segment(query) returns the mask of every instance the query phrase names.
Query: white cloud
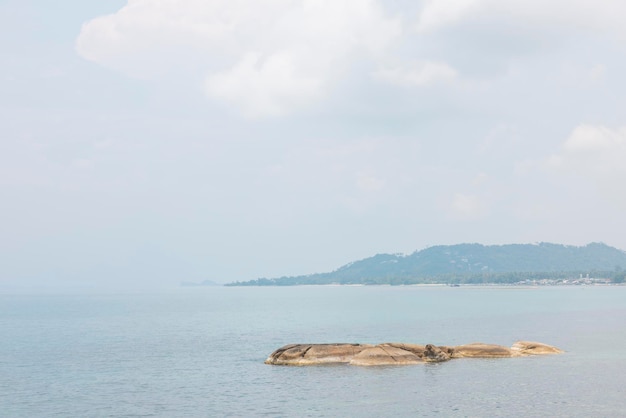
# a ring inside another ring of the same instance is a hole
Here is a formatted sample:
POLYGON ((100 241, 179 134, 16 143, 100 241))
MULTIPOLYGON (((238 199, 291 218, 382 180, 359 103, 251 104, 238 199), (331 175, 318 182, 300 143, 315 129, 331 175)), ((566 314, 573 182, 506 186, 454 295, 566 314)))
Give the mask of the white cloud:
POLYGON ((362 172, 357 174, 357 186, 359 190, 366 192, 377 192, 383 189, 385 185, 385 181, 381 179, 371 175, 362 172))
POLYGON ((356 56, 378 54, 401 34, 400 20, 388 18, 376 0, 257 0, 253 2, 241 0, 129 0, 127 5, 114 14, 97 18, 84 24, 76 43, 77 52, 85 58, 136 77, 161 79, 168 76, 189 77, 192 70, 194 79, 205 79, 206 92, 211 97, 233 103, 249 115, 260 116, 283 114, 298 106, 320 98, 356 56))
POLYGON ((476 187, 480 187, 482 186, 490 180, 490 176, 485 173, 479 173, 479 174, 475 176, 472 182, 472 186, 476 187))
POLYGON ((605 79, 607 70, 606 71, 606 66, 602 64, 597 64, 591 68, 590 73, 589 71, 589 76, 592 82, 600 82, 604 80, 605 79))
POLYGON ((604 154, 603 157, 611 155, 616 155, 623 156, 626 151, 626 128, 613 130, 603 126, 585 125, 581 125, 575 129, 564 143, 563 148, 565 152, 564 157, 569 159, 576 158, 593 158, 593 154, 604 154))
POLYGON ((450 214, 453 219, 460 220, 474 220, 483 217, 487 212, 486 206, 479 196, 475 195, 460 193, 456 193, 453 198, 449 208, 450 214))
POLYGON ((540 25, 549 27, 555 25, 567 26, 577 29, 588 29, 613 32, 626 39, 626 30, 622 22, 622 17, 626 12, 626 3, 620 0, 471 0, 427 0, 419 16, 417 26, 418 32, 432 32, 467 20, 478 19, 491 19, 495 21, 513 20, 520 24, 540 25))
POLYGON ((425 61, 427 62, 414 62, 407 66, 401 66, 390 68, 383 68, 376 71, 373 75, 374 77, 388 82, 394 84, 404 86, 425 86, 440 82, 449 82, 457 78, 457 71, 445 63, 439 62, 425 61))
POLYGON ((286 112, 294 105, 298 105, 323 94, 324 80, 322 76, 314 74, 299 74, 297 63, 293 56, 288 53, 277 53, 263 59, 256 53, 250 53, 245 55, 237 65, 230 70, 211 75, 206 80, 206 91, 209 96, 225 100, 239 106, 245 114, 251 117, 266 116, 277 116, 286 112))
MULTIPOLYGON (((379 0, 129 0, 127 5, 114 14, 98 17, 84 24, 76 43, 77 52, 84 58, 134 77, 162 81, 182 82, 188 88, 200 88, 211 99, 231 105, 249 117, 260 117, 285 115, 328 97, 339 81, 349 78, 363 84, 363 77, 349 71, 370 71, 373 78, 390 84, 419 87, 448 84, 460 78, 490 78, 507 66, 501 62, 515 62, 518 74, 527 74, 527 61, 508 59, 517 54, 540 49, 545 43, 563 41, 569 33, 584 36, 591 30, 626 37, 626 25, 622 25, 619 17, 626 13, 626 2, 615 0, 548 0, 426 0, 418 16, 406 5, 390 5, 379 0), (459 29, 441 37, 431 34, 449 27, 459 29), (391 16, 384 7, 395 7, 401 17, 391 16), (405 29, 417 19, 417 33, 405 29)), ((599 81, 605 77, 605 67, 591 61, 579 65, 586 80, 599 81)), ((615 64, 600 57, 598 61, 615 68, 615 64)))
POLYGON ((484 1, 482 0, 430 0, 426 2, 419 16, 417 29, 421 32, 426 32, 434 30, 447 25, 453 24, 469 15, 472 11, 480 7, 484 1))
POLYGON ((623 192, 623 186, 626 181, 626 127, 611 129, 603 126, 587 125, 582 125, 574 129, 562 146, 561 152, 550 157, 546 163, 549 168, 564 175, 574 175, 574 181, 591 181, 608 199, 626 208, 626 196, 623 192))

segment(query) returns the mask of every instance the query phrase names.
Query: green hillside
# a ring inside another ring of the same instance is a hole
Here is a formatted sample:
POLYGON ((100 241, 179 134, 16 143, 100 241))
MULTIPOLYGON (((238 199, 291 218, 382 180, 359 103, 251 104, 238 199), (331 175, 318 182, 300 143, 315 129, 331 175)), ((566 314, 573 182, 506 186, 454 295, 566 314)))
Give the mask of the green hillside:
POLYGON ((270 279, 263 278, 246 282, 236 282, 229 285, 291 285, 314 284, 407 284, 432 283, 514 283, 530 280, 575 278, 589 274, 593 277, 610 278, 617 282, 623 280, 624 274, 622 268, 626 268, 626 252, 600 243, 594 243, 580 247, 546 243, 538 244, 485 245, 477 244, 463 244, 447 246, 435 246, 406 255, 380 254, 345 265, 332 272, 270 279))

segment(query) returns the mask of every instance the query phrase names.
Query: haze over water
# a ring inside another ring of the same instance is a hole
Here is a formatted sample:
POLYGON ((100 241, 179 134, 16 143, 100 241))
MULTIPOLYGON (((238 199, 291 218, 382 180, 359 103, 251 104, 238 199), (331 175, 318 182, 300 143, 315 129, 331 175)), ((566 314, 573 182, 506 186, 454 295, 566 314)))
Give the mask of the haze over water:
POLYGON ((626 287, 460 287, 303 287, 281 288, 184 288, 168 293, 40 295, 0 295, 0 405, 3 416, 41 417, 58 416, 372 416, 621 416, 626 409, 626 331, 626 287), (520 339, 542 341, 567 350, 564 355, 505 359, 457 359, 444 363, 415 366, 358 368, 353 366, 279 367, 262 364, 268 353, 285 344, 302 342, 347 342, 378 343, 387 341, 457 345, 476 341, 509 345, 520 339))

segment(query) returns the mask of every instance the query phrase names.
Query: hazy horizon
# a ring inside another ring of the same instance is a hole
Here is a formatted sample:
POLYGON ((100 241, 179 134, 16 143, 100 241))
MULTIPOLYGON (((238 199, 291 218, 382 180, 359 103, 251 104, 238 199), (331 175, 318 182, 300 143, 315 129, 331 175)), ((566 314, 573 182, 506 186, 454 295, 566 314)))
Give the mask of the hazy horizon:
POLYGON ((579 246, 598 241, 625 250, 626 115, 626 28, 621 21, 626 3, 616 1, 368 0, 260 0, 253 2, 218 0, 108 0, 95 3, 77 1, 9 0, 0 3, 3 62, 0 79, 0 289, 118 288, 173 287, 183 281, 220 283, 330 271, 345 264, 380 253, 409 253, 432 246, 464 243, 499 244, 547 242, 579 246))

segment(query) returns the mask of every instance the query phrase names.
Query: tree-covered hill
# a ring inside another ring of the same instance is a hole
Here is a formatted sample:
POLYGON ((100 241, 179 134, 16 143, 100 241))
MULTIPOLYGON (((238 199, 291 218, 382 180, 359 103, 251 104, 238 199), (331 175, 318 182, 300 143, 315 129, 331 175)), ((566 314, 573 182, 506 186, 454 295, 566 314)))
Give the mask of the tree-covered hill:
POLYGON ((236 282, 229 285, 291 285, 314 284, 406 284, 429 283, 514 283, 526 280, 570 278, 591 274, 597 277, 609 277, 619 279, 623 274, 622 267, 626 268, 626 252, 600 243, 593 243, 582 247, 545 243, 538 244, 485 245, 477 244, 464 244, 445 246, 434 246, 408 255, 380 254, 345 265, 332 272, 270 279, 263 278, 246 282, 236 282))

